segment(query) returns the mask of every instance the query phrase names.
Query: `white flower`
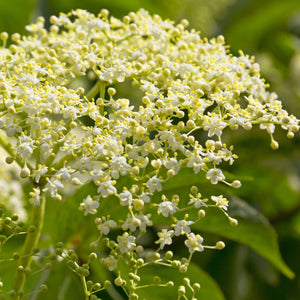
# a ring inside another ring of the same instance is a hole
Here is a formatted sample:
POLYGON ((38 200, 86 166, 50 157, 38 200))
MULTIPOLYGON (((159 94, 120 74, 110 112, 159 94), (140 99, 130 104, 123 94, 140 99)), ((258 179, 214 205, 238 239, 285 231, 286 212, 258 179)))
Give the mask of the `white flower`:
POLYGON ((193 168, 194 173, 197 174, 202 168, 203 170, 203 164, 204 166, 202 158, 199 156, 192 156, 190 157, 189 158, 189 162, 188 160, 187 167, 189 168, 193 168))
POLYGON ((71 173, 75 172, 75 169, 68 167, 64 167, 59 170, 58 174, 62 180, 67 181, 69 181, 71 178, 71 173))
POLYGON ((149 220, 148 216, 144 215, 133 217, 130 215, 125 221, 122 226, 123 231, 124 230, 126 230, 130 229, 133 233, 138 227, 142 232, 146 231, 146 227, 148 226, 152 226, 153 222, 149 220))
POLYGON ((101 182, 97 190, 98 194, 99 192, 103 198, 105 198, 113 194, 116 194, 117 192, 117 191, 113 184, 114 182, 111 180, 106 180, 108 181, 101 182))
POLYGON ((195 222, 191 221, 181 220, 178 220, 174 227, 174 234, 177 236, 185 234, 189 234, 191 232, 190 225, 191 225, 195 222))
POLYGON ((145 203, 149 203, 151 199, 150 196, 150 194, 149 193, 145 193, 143 192, 142 194, 138 196, 139 200, 143 201, 145 203))
POLYGON ((30 136, 22 135, 22 137, 20 139, 19 144, 17 149, 20 154, 24 157, 26 157, 33 153, 33 141, 30 136))
POLYGON ((190 233, 188 234, 188 238, 189 239, 185 240, 185 245, 187 246, 190 253, 195 253, 193 252, 198 251, 200 252, 204 250, 203 246, 202 245, 203 239, 199 234, 195 235, 194 233, 190 233))
POLYGON ((196 197, 191 194, 189 195, 190 197, 190 202, 189 200, 188 204, 193 204, 196 209, 197 207, 197 209, 203 206, 206 207, 207 207, 207 203, 206 205, 207 199, 200 199, 201 195, 200 193, 196 195, 196 197))
POLYGON ((126 158, 121 156, 115 156, 112 158, 111 167, 110 165, 111 174, 112 178, 117 179, 122 175, 123 176, 127 174, 131 167, 126 161, 126 158))
POLYGON ((125 232, 122 236, 118 236, 117 238, 118 244, 119 249, 122 254, 125 253, 129 252, 129 251, 133 250, 136 245, 135 242, 136 238, 128 233, 129 232, 125 232))
POLYGON ((208 130, 208 136, 210 137, 214 135, 216 135, 220 137, 222 135, 222 131, 226 126, 227 124, 221 120, 218 116, 214 116, 212 117, 206 117, 203 123, 203 126, 204 130, 208 130))
POLYGON ((38 183, 39 183, 41 177, 47 173, 48 169, 48 167, 44 165, 39 165, 38 168, 38 170, 36 170, 35 175, 35 182, 38 183))
POLYGON ((211 199, 217 204, 215 205, 222 209, 227 210, 228 204, 229 203, 227 199, 222 196, 224 195, 221 195, 217 196, 211 196, 211 199))
POLYGON ((114 256, 110 255, 108 257, 101 259, 101 262, 107 266, 110 271, 112 271, 117 268, 117 262, 118 262, 114 256))
POLYGON ((225 179, 225 177, 221 170, 216 168, 212 168, 214 169, 211 169, 207 172, 206 177, 207 179, 211 181, 212 184, 217 184, 219 180, 220 181, 226 180, 225 179))
POLYGON ((173 214, 178 210, 178 206, 177 208, 176 203, 169 201, 164 201, 159 204, 158 203, 158 208, 157 210, 158 214, 162 214, 164 217, 168 217, 168 216, 173 214))
POLYGON ((97 211, 98 206, 99 208, 99 202, 92 199, 90 195, 86 197, 80 205, 80 209, 83 210, 85 210, 84 214, 86 215, 89 214, 95 214, 97 211))
POLYGON ((42 191, 47 191, 47 189, 50 193, 51 197, 56 197, 57 195, 58 190, 60 190, 64 189, 64 185, 63 184, 60 180, 56 179, 52 180, 48 180, 48 182, 45 189, 42 191))
POLYGON ((117 223, 115 221, 111 220, 106 220, 103 222, 100 218, 95 220, 99 220, 99 223, 97 223, 97 227, 100 232, 100 234, 107 235, 110 231, 110 229, 116 227, 117 225, 117 223))
POLYGON ((136 217, 141 221, 139 222, 141 222, 139 226, 140 227, 140 231, 142 232, 146 232, 146 227, 148 226, 152 226, 153 224, 153 222, 149 219, 150 215, 140 215, 136 217))
POLYGON ((29 201, 35 206, 39 206, 40 204, 40 190, 38 186, 37 188, 33 188, 33 192, 30 192, 30 195, 31 197, 29 201))
POLYGON ((163 182, 163 180, 156 177, 158 176, 156 175, 152 177, 146 182, 146 185, 148 188, 151 194, 152 193, 156 191, 154 190, 161 191, 162 191, 162 187, 161 182, 163 182))
POLYGON ((125 191, 119 194, 120 202, 121 205, 124 206, 128 205, 131 206, 133 198, 132 199, 132 195, 130 191, 126 190, 125 191))
POLYGON ((169 230, 169 231, 166 229, 162 229, 162 231, 157 233, 159 238, 155 243, 160 244, 160 249, 163 249, 165 245, 169 245, 172 244, 172 237, 174 233, 174 230, 169 230))

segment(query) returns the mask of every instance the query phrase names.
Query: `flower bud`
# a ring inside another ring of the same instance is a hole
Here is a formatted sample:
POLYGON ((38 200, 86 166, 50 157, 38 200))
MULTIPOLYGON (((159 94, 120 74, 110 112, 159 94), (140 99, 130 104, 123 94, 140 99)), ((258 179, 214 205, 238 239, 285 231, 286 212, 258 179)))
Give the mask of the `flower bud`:
POLYGON ((7 164, 10 164, 14 162, 14 158, 10 156, 6 157, 6 160, 5 160, 7 164))
POLYGON ((174 287, 174 282, 173 281, 169 281, 166 283, 166 287, 171 287, 169 288, 174 287))
POLYGON ((8 33, 7 32, 3 32, 0 34, 0 38, 4 41, 6 41, 8 38, 8 33))
POLYGON ((232 187, 237 189, 241 187, 241 182, 238 180, 234 180, 231 185, 232 187))
POLYGON ((196 126, 194 121, 192 120, 188 120, 186 124, 187 127, 191 129, 195 128, 196 126))
POLYGON ((155 276, 153 279, 153 284, 157 285, 158 284, 161 282, 161 278, 159 276, 155 276))
POLYGON ((246 122, 243 126, 244 129, 249 131, 250 130, 252 129, 252 124, 250 122, 246 122))
POLYGON ((201 210, 198 211, 198 217, 201 218, 205 217, 205 211, 201 209, 201 210))
POLYGON ((138 245, 135 250, 137 254, 139 254, 143 253, 144 249, 143 246, 139 245, 138 245))
POLYGON ((43 284, 41 285, 40 286, 40 292, 46 292, 48 289, 47 285, 43 284))
POLYGON ((185 287, 183 286, 179 286, 178 291, 178 296, 181 297, 185 295, 186 291, 185 287))
POLYGON ((116 90, 114 88, 110 87, 111 88, 108 88, 107 92, 110 97, 114 96, 116 94, 116 90))
POLYGON ((238 221, 236 219, 229 217, 230 225, 235 227, 236 226, 238 225, 238 221))
POLYGON ((275 150, 279 148, 279 146, 278 142, 273 139, 272 140, 270 145, 273 150, 275 150))
POLYGON ((82 183, 78 178, 74 177, 73 179, 72 177, 72 184, 75 185, 82 185, 82 183))
POLYGON ((111 282, 108 280, 107 279, 104 283, 103 287, 105 288, 103 289, 106 289, 110 287, 111 286, 111 282))
POLYGON ((20 177, 22 178, 26 178, 30 176, 30 171, 29 169, 25 164, 24 168, 21 169, 20 173, 20 177))
POLYGON ((221 241, 218 241, 216 244, 216 248, 217 250, 221 250, 225 248, 225 243, 221 241))
POLYGON ((181 264, 183 265, 180 265, 179 269, 180 273, 186 273, 187 271, 187 265, 185 264, 181 264))
POLYGON ((173 256, 173 252, 171 251, 167 251, 165 254, 164 260, 165 259, 166 260, 170 260, 173 256))
POLYGON ((119 275, 116 279, 115 277, 114 284, 117 286, 122 286, 123 285, 123 281, 121 277, 119 275))
POLYGON ((135 32, 136 32, 138 28, 136 24, 134 23, 130 24, 129 27, 130 31, 135 32))

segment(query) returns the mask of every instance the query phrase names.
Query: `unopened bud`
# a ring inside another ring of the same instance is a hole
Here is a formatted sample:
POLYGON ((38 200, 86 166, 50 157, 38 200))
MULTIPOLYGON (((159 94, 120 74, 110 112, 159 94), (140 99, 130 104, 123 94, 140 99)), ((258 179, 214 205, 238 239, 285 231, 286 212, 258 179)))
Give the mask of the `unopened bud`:
POLYGON ((218 241, 216 244, 216 248, 217 250, 221 250, 225 248, 225 243, 221 241, 218 241))
POLYGON ((238 221, 236 219, 229 217, 230 225, 235 227, 236 226, 238 225, 238 221))
POLYGON ((238 180, 234 180, 231 185, 232 187, 237 189, 241 187, 241 182, 238 180))
POLYGON ((123 281, 121 277, 119 275, 114 281, 115 285, 118 286, 122 286, 123 285, 123 281))
POLYGON ((29 169, 25 164, 24 168, 21 169, 20 176, 22 178, 26 178, 30 176, 30 171, 29 169))
POLYGON ((157 285, 158 284, 161 282, 161 278, 159 276, 155 276, 153 279, 153 284, 157 285))
POLYGON ((188 120, 186 124, 187 127, 191 129, 195 128, 196 126, 194 121, 192 120, 188 120))
POLYGON ((6 163, 9 164, 13 163, 14 159, 13 157, 9 156, 7 157, 6 158, 6 163))
POLYGON ((180 273, 186 273, 187 271, 187 266, 188 265, 184 264, 180 266, 179 269, 180 273))
POLYGON ((198 211, 198 216, 199 218, 203 218, 205 215, 205 211, 201 209, 201 210, 198 211))
POLYGON ((110 97, 114 96, 116 94, 116 90, 114 88, 110 87, 110 89, 109 87, 107 91, 110 97))
POLYGON ((197 293, 198 292, 200 288, 200 284, 198 283, 194 283, 192 287, 193 287, 194 292, 197 293))
POLYGON ((251 130, 252 128, 252 124, 250 122, 246 122, 243 127, 244 127, 245 130, 251 130))
POLYGON ((272 140, 270 145, 273 150, 275 150, 279 148, 279 146, 278 142, 273 139, 272 140))
POLYGON ((186 291, 185 287, 183 286, 179 286, 178 291, 178 296, 181 297, 185 295, 186 291))
POLYGON ((72 178, 72 184, 75 185, 82 185, 82 183, 77 177, 73 177, 75 178, 72 178))

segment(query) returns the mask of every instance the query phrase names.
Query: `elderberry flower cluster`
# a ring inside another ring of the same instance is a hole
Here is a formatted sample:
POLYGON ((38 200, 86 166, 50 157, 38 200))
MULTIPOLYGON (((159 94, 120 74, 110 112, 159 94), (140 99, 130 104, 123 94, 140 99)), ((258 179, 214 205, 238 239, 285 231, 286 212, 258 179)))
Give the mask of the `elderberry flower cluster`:
MULTIPOLYGON (((154 219, 161 218, 166 226, 158 230, 156 242, 158 250, 150 259, 155 262, 160 260, 159 253, 178 236, 184 236, 189 258, 179 269, 184 272, 193 253, 204 250, 203 237, 193 231, 193 225, 205 216, 205 208, 209 206, 219 208, 227 215, 228 200, 220 194, 202 198, 201 187, 191 186, 190 199, 182 199, 177 195, 165 196, 164 184, 183 169, 189 169, 197 176, 203 175, 211 185, 222 183, 238 189, 242 184, 237 180, 228 182, 222 170, 222 164, 233 164, 237 157, 233 150, 233 145, 226 145, 222 138, 223 132, 241 127, 249 131, 256 124, 271 136, 271 148, 279 148, 273 136, 276 125, 281 126, 290 138, 299 130, 299 121, 284 110, 276 95, 267 91, 268 86, 260 76, 258 64, 252 58, 242 53, 237 57, 230 55, 222 36, 212 40, 202 39, 196 31, 186 29, 188 23, 185 19, 179 24, 163 20, 157 15, 151 16, 144 10, 129 14, 121 20, 109 16, 108 10, 103 10, 96 16, 83 10, 75 10, 70 13, 51 17, 49 30, 44 29, 44 18, 38 18, 37 22, 26 27, 29 32, 28 36, 12 35, 12 43, 7 49, 4 45, 0 50, 0 143, 9 155, 7 161, 16 161, 21 167, 20 176, 32 182, 31 201, 33 206, 39 206, 42 197, 48 196, 47 201, 63 199, 72 186, 77 187, 91 183, 95 186, 95 191, 85 195, 78 207, 86 214, 95 215, 100 240, 106 240, 109 251, 100 261, 111 270, 116 269, 121 258, 129 262, 132 256, 137 258, 136 268, 140 268, 149 257, 138 240, 154 223, 154 219), (138 99, 126 99, 117 90, 123 82, 131 82, 133 90, 139 90, 138 99), (92 82, 94 86, 74 88, 74 83, 83 82, 84 78, 92 82), (122 212, 123 219, 114 218, 114 208, 122 212), (120 231, 116 238, 110 238, 110 232, 116 229, 120 231), (189 212, 198 210, 196 216, 191 218, 189 212), (207 138, 201 140, 197 138, 199 132, 207 138)), ((174 266, 181 266, 169 257, 164 260, 174 266)), ((214 248, 221 249, 225 246, 220 241, 214 248)), ((7 37, 3 32, 1 37, 5 46, 7 37)), ((138 284, 138 280, 132 279, 133 286, 138 284)), ((236 225, 236 220, 229 218, 236 225)))

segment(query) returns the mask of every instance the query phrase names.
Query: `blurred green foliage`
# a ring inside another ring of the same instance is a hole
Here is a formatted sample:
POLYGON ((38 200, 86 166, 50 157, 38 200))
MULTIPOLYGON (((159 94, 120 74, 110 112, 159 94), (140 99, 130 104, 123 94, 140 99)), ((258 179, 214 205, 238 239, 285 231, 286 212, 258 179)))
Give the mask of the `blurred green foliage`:
MULTIPOLYGON (((196 260, 190 271, 195 280, 202 282, 201 299, 208 300, 226 299, 235 300, 297 300, 300 294, 300 262, 299 258, 300 240, 300 136, 290 141, 279 131, 275 135, 281 146, 278 151, 270 151, 268 137, 255 130, 250 138, 241 131, 237 131, 234 135, 228 136, 226 141, 235 145, 240 157, 236 164, 228 169, 228 173, 233 173, 243 181, 243 186, 232 200, 231 215, 239 220, 240 228, 230 228, 228 221, 216 212, 207 211, 210 217, 199 223, 198 229, 209 239, 216 241, 215 236, 227 239, 227 247, 221 251, 207 251, 198 255, 196 260), (293 277, 288 264, 296 276, 294 280, 288 279, 293 277), (283 257, 283 261, 280 255, 279 247, 283 257)), ((261 72, 270 84, 272 90, 279 94, 286 108, 300 118, 300 0, 198 0, 133 0, 129 1, 117 0, 50 0, 46 1, 22 0, 6 1, 0 0, 0 31, 25 33, 24 26, 41 14, 47 18, 51 15, 77 8, 84 8, 96 13, 102 8, 108 8, 113 16, 119 17, 143 7, 149 11, 177 21, 182 18, 190 20, 190 26, 200 31, 202 36, 211 36, 223 34, 233 53, 237 55, 238 49, 255 56, 261 67, 261 72)), ((47 229, 55 233, 56 241, 65 240, 70 244, 75 243, 83 254, 85 250, 81 243, 82 239, 92 241, 96 233, 90 231, 92 218, 76 218, 78 203, 71 198, 62 203, 48 203, 44 236, 47 241, 47 229), (81 219, 84 223, 77 223, 81 219)), ((60 282, 59 299, 79 299, 81 294, 80 285, 71 271, 64 275, 59 265, 50 272, 43 272, 39 279, 39 283, 46 281, 50 288, 48 295, 34 296, 29 299, 56 299, 52 293, 60 282)), ((183 174, 181 178, 185 178, 182 186, 177 182, 169 182, 169 191, 184 192, 185 188, 184 183, 190 184, 196 178, 190 174, 183 174)), ((111 288, 108 295, 100 295, 105 299, 123 299, 121 292, 111 288)), ((92 276, 105 278, 111 276, 105 270, 95 268, 92 276)), ((173 299, 168 290, 154 295, 152 299, 173 299)), ((164 280, 172 280, 176 273, 168 274, 161 270, 164 280)), ((1 266, 2 277, 9 277, 8 266, 1 266)), ((8 255, 12 244, 1 255, 8 255)), ((203 186, 204 191, 209 193, 209 188, 203 186)), ((81 192, 92 187, 86 185, 81 192)), ((114 205, 110 198, 107 205, 114 205)), ((22 239, 15 242, 22 244, 22 239)), ((225 192, 220 187, 220 193, 225 192)), ((177 251, 182 251, 179 246, 177 251)))

